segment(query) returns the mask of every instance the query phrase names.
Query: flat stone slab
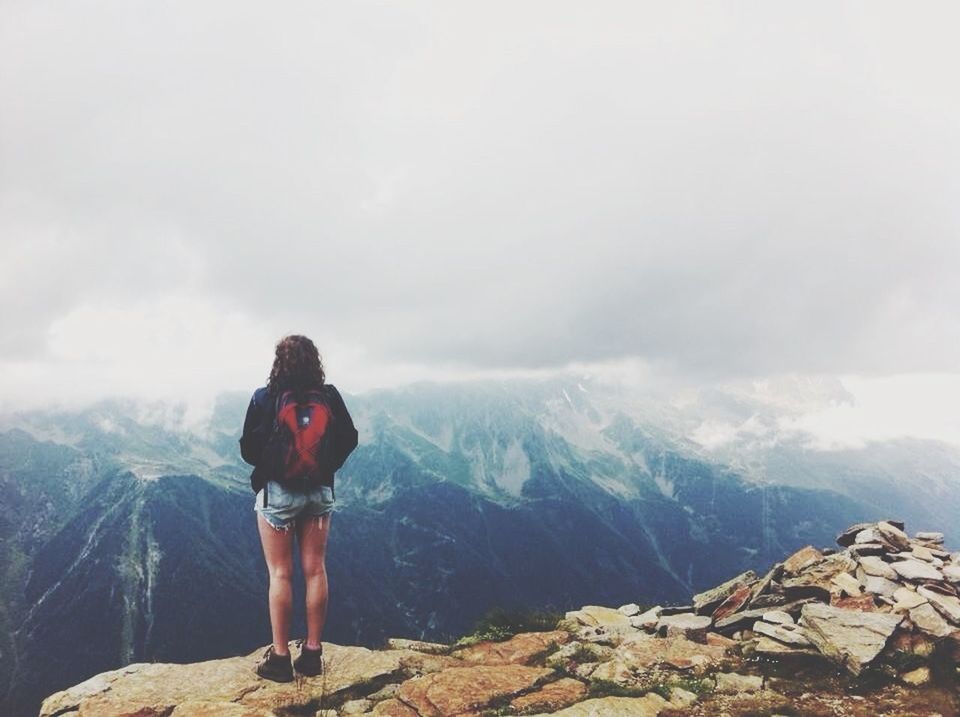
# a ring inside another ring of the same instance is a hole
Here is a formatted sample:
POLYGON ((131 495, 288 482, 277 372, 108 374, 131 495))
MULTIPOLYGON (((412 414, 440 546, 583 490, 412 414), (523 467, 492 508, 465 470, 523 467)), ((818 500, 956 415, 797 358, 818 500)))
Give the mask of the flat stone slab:
POLYGON ((777 625, 761 621, 754 622, 753 631, 759 634, 767 636, 789 645, 799 647, 807 647, 811 646, 811 642, 807 637, 803 629, 793 624, 785 625, 777 625))
POLYGON ((562 645, 570 640, 570 633, 560 630, 558 631, 520 633, 505 641, 500 642, 492 641, 481 642, 455 651, 450 655, 467 663, 476 664, 528 664, 536 657, 551 649, 562 645))
POLYGON ((868 575, 882 577, 889 580, 898 580, 898 574, 889 564, 877 556, 871 556, 866 555, 856 558, 864 572, 868 575))
POLYGON ((930 603, 926 602, 909 610, 910 619, 917 627, 921 631, 935 638, 941 638, 951 634, 955 630, 939 612, 930 604, 930 603))
POLYGON ((915 559, 905 559, 907 560, 895 561, 889 565, 895 571, 903 578, 910 580, 927 580, 940 581, 944 580, 944 576, 942 572, 934 566, 927 562, 915 559))
MULTIPOLYGON (((649 693, 641 697, 606 697, 589 699, 553 713, 554 717, 655 717, 662 711, 671 706, 669 702, 656 693, 649 693)), ((544 717, 545 713, 533 717, 544 717)))
POLYGON ((789 557, 783 563, 783 570, 788 575, 796 575, 822 560, 824 556, 821 552, 812 546, 807 546, 797 551, 789 557))
POLYGON ((880 613, 862 612, 833 607, 818 603, 803 605, 800 622, 806 629, 806 635, 820 652, 846 668, 855 675, 859 675, 863 668, 873 661, 882 650, 890 637, 903 620, 903 616, 880 613))
POLYGON ((550 669, 512 664, 502 665, 476 665, 464 667, 452 667, 417 678, 412 678, 402 683, 397 694, 398 699, 415 710, 422 717, 444 717, 480 711, 494 701, 528 691, 554 672, 550 669))
POLYGON ((892 598, 896 591, 901 588, 900 584, 891 580, 882 577, 869 575, 864 578, 863 587, 865 592, 892 598))
POLYGON ((757 580, 757 576, 751 569, 707 591, 694 595, 693 604, 696 613, 712 612, 714 608, 725 600, 738 588, 753 583, 757 580))
POLYGON ((401 638, 388 638, 386 642, 388 648, 393 649, 401 649, 412 650, 429 654, 444 654, 450 651, 450 645, 439 643, 417 640, 401 638))
POLYGON ((578 610, 570 611, 565 614, 566 619, 574 619, 582 625, 616 631, 633 629, 630 623, 630 618, 615 608, 592 606, 585 606, 578 610))
POLYGON ((712 623, 712 619, 708 616, 689 613, 680 615, 662 616, 656 626, 657 632, 668 636, 704 635, 712 623))
POLYGON ((926 599, 950 622, 955 625, 960 626, 960 599, 954 596, 943 595, 941 593, 926 586, 920 586, 917 591, 919 595, 926 599))
POLYGON ((272 710, 251 707, 231 702, 198 701, 183 702, 170 713, 169 717, 275 717, 276 713, 272 710))
POLYGON ((759 676, 747 675, 735 673, 717 673, 715 676, 715 692, 722 694, 729 694, 750 693, 760 691, 763 687, 763 678, 759 676))
POLYGON ((699 671, 718 664, 724 657, 727 649, 723 646, 697 643, 680 636, 661 638, 639 632, 626 638, 615 650, 615 659, 619 659, 631 668, 642 669, 658 664, 666 664, 679 669, 691 669, 699 671))
POLYGON ((527 713, 535 711, 553 712, 582 700, 587 694, 587 685, 579 680, 571 678, 562 678, 546 684, 538 690, 515 698, 510 703, 511 707, 519 713, 527 713))
POLYGON ((638 615, 630 617, 630 623, 634 628, 654 630, 659 620, 662 610, 661 606, 656 606, 638 615))
POLYGON ((791 625, 795 624, 795 621, 789 613, 778 610, 771 610, 763 613, 762 617, 763 621, 775 624, 787 625, 791 625))
POLYGON ((142 663, 103 673, 64 691, 53 694, 43 702, 40 715, 46 717, 77 709, 86 714, 107 716, 127 712, 139 705, 145 710, 154 709, 160 713, 169 712, 184 702, 232 702, 254 709, 306 706, 322 695, 329 696, 354 685, 402 672, 408 661, 426 657, 418 652, 403 650, 374 650, 323 642, 326 674, 303 679, 300 690, 290 690, 290 683, 278 683, 260 678, 253 670, 265 647, 249 655, 189 664, 142 663))

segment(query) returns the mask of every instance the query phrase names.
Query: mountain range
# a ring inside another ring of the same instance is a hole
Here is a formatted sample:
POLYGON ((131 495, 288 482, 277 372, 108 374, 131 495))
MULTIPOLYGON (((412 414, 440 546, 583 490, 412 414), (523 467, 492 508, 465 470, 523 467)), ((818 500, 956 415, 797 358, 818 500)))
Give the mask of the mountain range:
MULTIPOLYGON (((416 384, 353 395, 340 388, 360 433, 360 444, 339 473, 327 562, 331 592, 325 640, 378 647, 389 636, 445 641, 463 633, 491 607, 567 609, 585 604, 684 603, 692 593, 748 569, 758 569, 806 544, 827 544, 850 523, 893 517, 955 533, 960 507, 960 454, 947 444, 909 439, 831 450, 815 447, 800 433, 778 431, 773 408, 742 395, 717 391, 681 405, 579 374, 547 378, 416 384), (720 440, 705 437, 718 425, 736 427, 720 440)), ((250 393, 222 393, 203 423, 186 426, 182 406, 121 399, 106 400, 80 409, 38 409, 0 417, 0 697, 0 712, 17 716, 35 714, 42 697, 98 673, 134 662, 189 662, 248 652, 269 636, 265 570, 256 532, 248 466, 240 460, 237 441, 250 393)), ((300 615, 293 635, 304 631, 300 615)))

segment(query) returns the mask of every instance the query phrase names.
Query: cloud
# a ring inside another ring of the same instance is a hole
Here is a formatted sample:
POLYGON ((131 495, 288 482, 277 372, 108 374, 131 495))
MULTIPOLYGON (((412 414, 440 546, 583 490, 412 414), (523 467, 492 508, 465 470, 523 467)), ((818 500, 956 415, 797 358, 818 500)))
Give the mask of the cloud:
POLYGON ((948 3, 909 8, 894 3, 713 6, 633 3, 333 4, 298 3, 266 8, 233 3, 56 3, 33 0, 0 7, 0 299, 5 307, 0 362, 24 383, 71 375, 58 390, 84 394, 111 387, 149 391, 158 378, 175 374, 184 388, 197 376, 225 387, 255 376, 282 332, 311 330, 331 362, 370 386, 413 376, 541 369, 638 357, 654 368, 704 381, 795 372, 858 375, 955 371, 960 359, 960 259, 955 202, 960 170, 960 95, 951 71, 960 59, 952 31, 960 12, 948 3))

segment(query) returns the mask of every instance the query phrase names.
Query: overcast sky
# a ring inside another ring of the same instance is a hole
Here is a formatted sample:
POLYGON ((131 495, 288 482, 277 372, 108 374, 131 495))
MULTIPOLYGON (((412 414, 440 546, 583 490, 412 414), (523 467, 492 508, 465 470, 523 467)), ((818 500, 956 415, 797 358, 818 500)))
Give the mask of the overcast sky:
MULTIPOLYGON (((114 393, 172 396, 261 385, 277 339, 286 332, 307 333, 321 348, 332 381, 350 392, 432 376, 450 377, 632 362, 653 374, 701 385, 792 376, 840 379, 853 396, 866 433, 927 435, 960 441, 960 264, 960 45, 955 41, 960 14, 956 3, 812 2, 419 2, 283 3, 0 0, 0 410, 32 397, 81 401, 114 393)), ((818 419, 820 429, 850 430, 850 415, 818 419)))

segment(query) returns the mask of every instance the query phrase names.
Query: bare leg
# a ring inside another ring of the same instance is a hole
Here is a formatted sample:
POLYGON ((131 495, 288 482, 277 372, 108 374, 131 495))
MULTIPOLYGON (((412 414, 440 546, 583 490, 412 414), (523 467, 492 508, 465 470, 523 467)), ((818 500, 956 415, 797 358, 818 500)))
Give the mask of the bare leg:
POLYGON ((319 649, 321 637, 326 617, 328 598, 328 585, 325 564, 326 547, 332 513, 328 513, 319 519, 315 517, 298 521, 298 535, 300 546, 301 561, 306 585, 306 602, 307 636, 305 647, 309 649, 319 649))
POLYGON ((273 648, 276 655, 288 655, 289 632, 292 607, 292 574, 293 570, 292 555, 293 535, 291 530, 284 531, 273 528, 259 513, 257 517, 258 527, 269 576, 269 608, 272 631, 273 648))

